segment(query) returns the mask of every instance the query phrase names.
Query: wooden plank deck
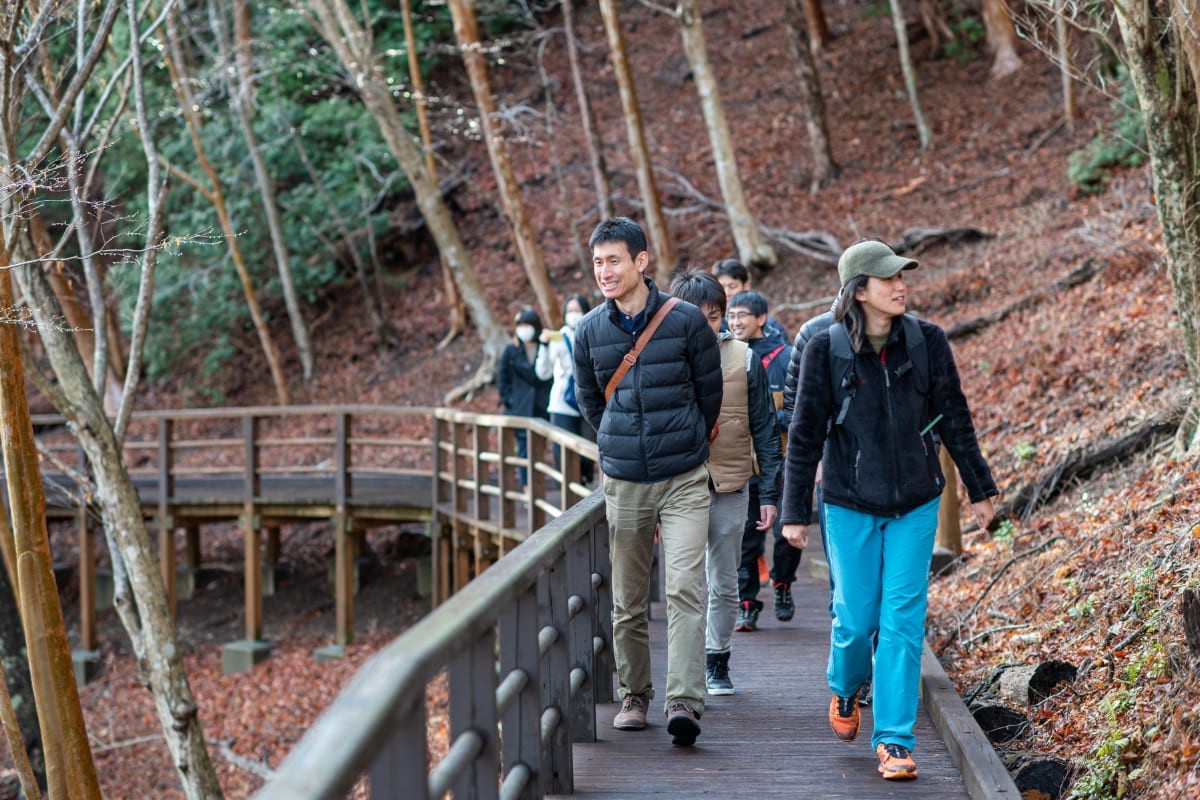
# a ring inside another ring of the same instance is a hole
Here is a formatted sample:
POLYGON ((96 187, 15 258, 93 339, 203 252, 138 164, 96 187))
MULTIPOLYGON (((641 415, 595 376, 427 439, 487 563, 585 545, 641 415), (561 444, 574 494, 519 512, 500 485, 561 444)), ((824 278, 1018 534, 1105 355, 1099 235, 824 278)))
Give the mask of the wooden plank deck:
POLYGON ((701 720, 702 733, 693 749, 672 746, 663 715, 666 638, 665 608, 657 603, 652 607, 651 640, 655 686, 660 694, 652 703, 648 729, 640 732, 616 731, 611 724, 618 704, 604 704, 597 708, 597 741, 573 746, 575 794, 554 797, 615 800, 712 797, 795 798, 917 798, 935 800, 968 798, 965 784, 923 705, 919 710, 914 755, 921 773, 917 781, 886 782, 876 772, 877 760, 870 746, 871 708, 864 708, 863 730, 856 741, 847 745, 834 738, 826 718, 830 694, 824 679, 829 639, 828 586, 809 576, 803 566, 793 590, 797 614, 790 623, 775 621, 767 588, 759 595, 767 603, 757 633, 735 632, 730 671, 737 693, 728 697, 707 697, 708 707, 701 720))

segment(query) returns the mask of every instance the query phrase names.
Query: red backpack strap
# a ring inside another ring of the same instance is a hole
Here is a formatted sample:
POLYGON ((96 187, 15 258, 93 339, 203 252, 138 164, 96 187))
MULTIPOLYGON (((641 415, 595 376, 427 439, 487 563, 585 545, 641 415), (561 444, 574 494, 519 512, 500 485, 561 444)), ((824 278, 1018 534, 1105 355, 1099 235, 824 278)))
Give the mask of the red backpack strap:
POLYGON ((780 345, 768 354, 762 357, 762 364, 765 370, 769 366, 782 350, 786 347, 786 343, 780 345))

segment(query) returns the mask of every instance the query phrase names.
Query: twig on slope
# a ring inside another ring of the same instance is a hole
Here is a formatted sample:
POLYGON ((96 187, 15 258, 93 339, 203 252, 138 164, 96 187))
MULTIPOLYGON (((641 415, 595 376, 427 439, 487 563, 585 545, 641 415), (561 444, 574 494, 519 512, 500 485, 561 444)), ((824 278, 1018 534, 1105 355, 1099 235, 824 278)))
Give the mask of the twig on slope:
POLYGON ((1009 568, 1024 558, 1041 553, 1054 543, 1063 539, 1063 536, 1055 535, 1035 546, 1010 558, 994 575, 992 579, 978 597, 970 609, 960 620, 957 627, 960 647, 965 643, 961 640, 963 626, 975 613, 983 601, 1009 568))
POLYGON ((239 755, 232 750, 231 745, 232 740, 221 740, 216 742, 223 757, 228 761, 241 769, 269 781, 274 777, 275 771, 262 762, 239 755))

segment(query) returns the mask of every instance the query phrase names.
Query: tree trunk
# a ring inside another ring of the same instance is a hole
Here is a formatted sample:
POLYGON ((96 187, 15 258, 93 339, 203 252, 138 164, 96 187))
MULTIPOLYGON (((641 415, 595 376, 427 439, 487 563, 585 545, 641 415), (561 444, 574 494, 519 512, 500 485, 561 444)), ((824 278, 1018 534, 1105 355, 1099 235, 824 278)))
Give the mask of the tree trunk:
POLYGON ((611 189, 603 152, 603 142, 598 133, 594 116, 580 64, 574 29, 573 10, 574 0, 561 0, 561 6, 569 64, 580 114, 582 128, 587 146, 597 200, 598 217, 602 219, 615 215, 611 195, 611 189))
POLYGON ((925 120, 925 112, 921 110, 921 99, 917 93, 917 71, 913 68, 912 55, 908 51, 908 26, 904 19, 904 9, 900 4, 900 0, 889 0, 892 7, 892 27, 896 32, 896 48, 900 53, 900 70, 904 75, 904 87, 908 94, 908 102, 913 111, 913 116, 917 124, 917 135, 920 139, 922 151, 930 145, 929 124, 925 120))
POLYGON ((644 206, 645 221, 655 262, 655 280, 659 286, 669 286, 671 274, 677 264, 676 249, 664 216, 645 138, 645 134, 635 88, 622 33, 618 9, 615 0, 600 0, 600 6, 610 50, 610 57, 618 87, 630 149, 644 206))
POLYGON ((1066 16, 1068 11, 1067 0, 1054 0, 1055 29, 1057 41, 1057 49, 1063 99, 1063 106, 1065 122, 1069 131, 1073 132, 1078 115, 1078 104, 1074 77, 1074 61, 1071 49, 1071 29, 1066 16))
MULTIPOLYGON (((305 382, 311 381, 314 370, 314 356, 308 328, 304 319, 292 272, 289 252, 277 203, 274 184, 261 150, 251 115, 254 93, 253 48, 250 5, 248 0, 233 0, 234 30, 235 34, 234 49, 238 82, 232 93, 233 105, 241 126, 254 172, 271 242, 283 296, 302 369, 302 377, 305 382)), ((219 35, 218 39, 224 44, 226 36, 219 35)))
POLYGON ((1017 50, 1018 37, 1009 8, 1004 0, 983 0, 983 14, 989 48, 995 55, 990 75, 995 79, 1003 78, 1019 70, 1022 65, 1017 50))
POLYGON ((559 328, 562 323, 560 304, 551 283, 541 250, 533 231, 520 191, 520 186, 514 174, 489 81, 488 69, 479 35, 473 0, 448 0, 454 23, 455 34, 480 115, 480 121, 497 185, 502 209, 508 222, 513 239, 539 306, 543 320, 550 328, 559 328))
POLYGON ((678 11, 684 50, 690 66, 699 97, 713 155, 714 164, 739 258, 744 265, 761 270, 771 269, 777 262, 777 255, 761 234, 759 226, 746 201, 719 89, 708 58, 702 24, 696 0, 679 0, 678 11))
MULTIPOLYGON (((433 151, 432 136, 428 116, 428 103, 425 93, 411 16, 410 0, 401 0, 402 21, 404 27, 408 66, 427 169, 436 182, 437 172, 433 151)), ((453 270, 443 256, 440 261, 447 306, 450 313, 448 331, 437 346, 442 349, 467 330, 467 310, 454 278, 453 270)))
POLYGON ((397 114, 391 93, 364 31, 352 14, 345 0, 312 0, 310 5, 316 30, 332 47, 348 73, 359 76, 355 83, 363 103, 378 125, 388 147, 413 187, 420 210, 441 253, 453 271, 458 286, 474 320, 483 345, 484 357, 475 377, 447 394, 446 403, 491 382, 500 355, 509 338, 490 307, 450 213, 443 200, 436 181, 427 168, 419 150, 397 114))
MULTIPOLYGON (((804 9, 804 16, 807 21, 808 36, 811 46, 811 53, 815 55, 820 53, 828 43, 831 37, 821 0, 802 0, 804 9)), ((785 0, 785 8, 791 5, 794 0, 785 0)))
POLYGON ((42 270, 24 266, 14 272, 33 312, 48 357, 67 405, 58 409, 68 420, 92 468, 96 490, 93 499, 100 511, 114 568, 114 602, 138 660, 140 676, 153 696, 163 733, 188 800, 221 798, 222 792, 203 740, 193 696, 183 667, 181 651, 166 600, 166 593, 155 550, 147 533, 137 492, 128 473, 113 430, 94 391, 72 339, 53 322, 60 310, 42 270))
POLYGON ((4 727, 13 762, 22 774, 22 784, 34 783, 34 791, 45 782, 45 768, 41 742, 40 727, 29 664, 24 652, 24 637, 15 581, 10 576, 16 575, 15 552, 15 547, 6 509, 0 509, 0 537, 4 538, 4 569, 0 569, 0 669, 3 679, 4 702, 12 708, 12 720, 6 719, 4 727), (25 774, 26 764, 29 774, 25 774))
MULTIPOLYGON (((16 325, 1 325, 0 330, 0 410, 0 435, 17 562, 17 592, 41 732, 41 740, 46 747, 46 774, 50 797, 80 800, 101 796, 75 681, 71 655, 53 571, 45 513, 45 498, 31 420, 26 400, 19 330, 16 325)), ((0 308, 14 308, 14 302, 7 250, 0 244, 0 308)), ((87 377, 81 363, 81 376, 87 377)))
MULTIPOLYGON (((1186 28, 1195 17, 1196 2, 1174 2, 1172 15, 1158 13, 1148 4, 1137 2, 1116 2, 1116 14, 1124 46, 1125 63, 1138 98, 1145 124, 1155 197, 1179 319, 1179 327, 1191 384, 1191 405, 1176 435, 1176 453, 1181 454, 1200 452, 1200 438, 1197 434, 1200 420, 1200 185, 1194 180, 1200 160, 1195 132, 1200 126, 1196 83, 1181 87, 1177 82, 1191 79, 1176 70, 1171 50, 1158 44, 1167 38, 1179 39, 1179 28, 1186 28)), ((1184 46, 1184 53, 1195 52, 1184 46)))
POLYGON ((280 355, 264 319, 251 277, 230 219, 219 176, 208 159, 200 137, 200 124, 184 70, 186 65, 172 14, 168 19, 168 47, 165 58, 172 83, 180 101, 182 113, 199 163, 208 181, 207 187, 191 176, 169 165, 172 172, 189 183, 207 198, 213 206, 238 276, 252 321, 256 331, 274 383, 280 405, 288 405, 290 400, 280 355))
MULTIPOLYGON (((804 16, 800 7, 800 0, 784 0, 784 9, 789 33, 797 59, 798 88, 801 96, 813 164, 809 192, 815 192, 833 182, 841 172, 832 155, 826 111, 813 55, 817 51, 815 36, 811 34, 812 24, 809 16, 809 33, 804 26, 804 16)), ((805 0, 806 7, 816 0, 805 0)))

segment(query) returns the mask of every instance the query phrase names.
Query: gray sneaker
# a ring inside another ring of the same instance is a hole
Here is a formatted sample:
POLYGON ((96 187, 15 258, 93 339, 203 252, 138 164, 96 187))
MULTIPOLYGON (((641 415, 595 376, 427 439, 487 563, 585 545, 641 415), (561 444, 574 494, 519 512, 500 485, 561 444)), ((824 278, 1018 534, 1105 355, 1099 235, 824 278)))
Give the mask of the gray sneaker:
POLYGON ((680 700, 669 701, 666 712, 667 716, 667 731, 673 736, 672 743, 678 746, 693 746, 701 731, 698 720, 699 716, 688 703, 680 700))
POLYGON ((734 695, 734 688, 729 673, 729 661, 730 653, 706 653, 706 690, 709 695, 720 696, 734 695))
POLYGON ((649 704, 649 700, 646 696, 630 694, 623 699, 621 708, 614 718, 613 723, 614 728, 620 730, 643 730, 646 726, 647 711, 649 704))

